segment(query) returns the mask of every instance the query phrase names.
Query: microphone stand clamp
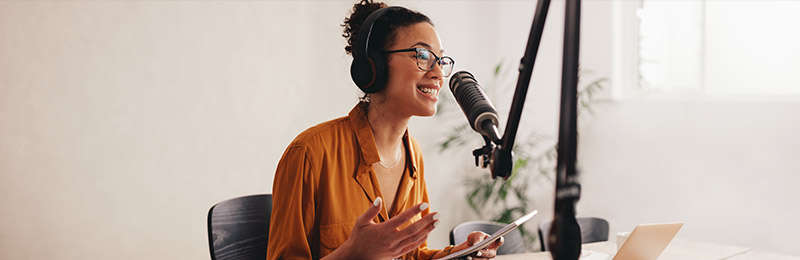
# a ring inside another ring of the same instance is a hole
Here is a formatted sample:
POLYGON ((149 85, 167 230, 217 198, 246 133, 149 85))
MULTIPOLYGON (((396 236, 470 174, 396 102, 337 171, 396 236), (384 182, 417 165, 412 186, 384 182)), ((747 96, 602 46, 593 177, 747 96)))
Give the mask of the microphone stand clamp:
POLYGON ((485 144, 483 147, 473 150, 473 155, 475 158, 475 163, 476 167, 486 168, 492 164, 492 160, 494 152, 496 147, 488 137, 484 136, 485 144))
POLYGON ((476 167, 486 168, 490 168, 492 174, 492 178, 501 177, 506 181, 511 174, 512 166, 513 168, 512 160, 513 152, 509 149, 503 149, 503 147, 499 145, 495 145, 491 138, 484 135, 483 136, 485 143, 483 147, 473 150, 473 155, 475 158, 475 163, 476 167))

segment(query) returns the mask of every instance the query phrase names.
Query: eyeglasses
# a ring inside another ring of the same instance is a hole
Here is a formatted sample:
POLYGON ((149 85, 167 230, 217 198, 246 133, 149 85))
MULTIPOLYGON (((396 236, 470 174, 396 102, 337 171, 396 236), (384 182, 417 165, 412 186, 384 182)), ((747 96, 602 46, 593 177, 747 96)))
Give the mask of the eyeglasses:
POLYGON ((429 50, 424 48, 412 48, 408 49, 403 49, 386 51, 383 53, 410 52, 414 52, 417 54, 415 56, 417 63, 419 69, 425 71, 430 71, 433 69, 434 65, 438 64, 441 66, 443 77, 449 77, 452 72, 454 64, 454 60, 448 56, 438 57, 436 54, 429 50))

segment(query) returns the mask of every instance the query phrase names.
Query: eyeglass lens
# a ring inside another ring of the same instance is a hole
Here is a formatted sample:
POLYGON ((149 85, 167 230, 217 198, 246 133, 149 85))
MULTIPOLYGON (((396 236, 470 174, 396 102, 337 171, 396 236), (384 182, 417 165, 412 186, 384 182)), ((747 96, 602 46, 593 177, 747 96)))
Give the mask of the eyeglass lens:
POLYGON ((418 67, 423 70, 428 71, 432 70, 434 65, 438 62, 441 67, 443 76, 448 77, 452 71, 454 63, 450 57, 442 57, 440 58, 426 49, 421 48, 417 48, 417 59, 418 67))

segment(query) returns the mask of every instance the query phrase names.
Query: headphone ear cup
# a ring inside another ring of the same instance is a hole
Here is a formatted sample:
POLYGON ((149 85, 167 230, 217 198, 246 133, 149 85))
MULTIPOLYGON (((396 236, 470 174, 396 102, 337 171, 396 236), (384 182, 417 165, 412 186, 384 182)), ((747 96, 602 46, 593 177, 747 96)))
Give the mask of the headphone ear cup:
POLYGON ((388 75, 388 65, 386 61, 385 56, 381 53, 377 51, 369 50, 369 58, 374 66, 373 76, 374 80, 372 85, 367 93, 374 93, 384 90, 388 75))
POLYGON ((350 69, 351 77, 358 87, 363 91, 369 93, 367 89, 370 89, 373 82, 373 75, 372 66, 367 58, 362 55, 355 55, 350 69))
POLYGON ((375 93, 381 91, 384 87, 387 78, 388 70, 384 56, 377 51, 370 50, 367 57, 360 57, 354 58, 350 69, 351 77, 359 88, 366 93, 375 93))

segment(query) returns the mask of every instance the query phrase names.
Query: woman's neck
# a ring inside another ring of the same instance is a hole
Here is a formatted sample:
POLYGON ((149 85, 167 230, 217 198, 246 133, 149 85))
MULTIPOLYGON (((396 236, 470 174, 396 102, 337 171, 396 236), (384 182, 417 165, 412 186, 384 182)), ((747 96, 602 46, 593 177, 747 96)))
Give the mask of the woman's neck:
POLYGON ((406 131, 408 122, 410 120, 410 116, 406 116, 398 115, 391 110, 385 108, 378 104, 370 104, 367 115, 379 153, 382 159, 389 160, 393 159, 398 149, 398 146, 402 144, 402 139, 406 131))

